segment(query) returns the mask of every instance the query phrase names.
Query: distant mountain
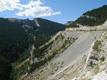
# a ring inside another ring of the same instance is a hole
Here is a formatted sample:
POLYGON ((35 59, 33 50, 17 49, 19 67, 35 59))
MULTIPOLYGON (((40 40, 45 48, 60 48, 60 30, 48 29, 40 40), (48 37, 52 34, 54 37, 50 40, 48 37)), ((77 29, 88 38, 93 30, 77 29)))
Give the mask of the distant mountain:
POLYGON ((40 26, 39 27, 39 32, 48 33, 46 34, 50 35, 54 34, 61 30, 64 30, 65 26, 64 28, 65 25, 57 23, 57 22, 50 21, 45 19, 38 18, 35 20, 37 20, 40 26))
POLYGON ((58 32, 65 29, 65 26, 62 24, 54 22, 40 18, 35 18, 34 20, 24 19, 7 18, 0 18, 0 80, 10 80, 10 78, 11 74, 10 74, 12 70, 12 66, 11 64, 21 60, 22 61, 26 59, 29 55, 29 49, 32 44, 35 44, 36 49, 37 48, 48 41, 51 37, 52 36, 56 34, 58 32))
POLYGON ((90 11, 88 11, 85 13, 74 22, 84 25, 92 26, 99 25, 103 24, 107 19, 107 5, 105 5, 99 8, 95 9, 94 9, 90 11))

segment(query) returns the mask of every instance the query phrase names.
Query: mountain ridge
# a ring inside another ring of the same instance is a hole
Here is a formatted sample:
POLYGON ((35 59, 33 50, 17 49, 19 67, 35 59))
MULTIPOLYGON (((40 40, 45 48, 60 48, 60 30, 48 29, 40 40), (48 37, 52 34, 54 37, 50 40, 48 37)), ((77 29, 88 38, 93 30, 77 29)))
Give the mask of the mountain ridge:
POLYGON ((87 25, 91 26, 100 25, 104 23, 107 19, 107 15, 106 17, 107 11, 107 5, 103 5, 105 6, 102 6, 98 8, 88 11, 84 13, 83 14, 83 15, 78 18, 75 22, 76 22, 82 25, 87 25))

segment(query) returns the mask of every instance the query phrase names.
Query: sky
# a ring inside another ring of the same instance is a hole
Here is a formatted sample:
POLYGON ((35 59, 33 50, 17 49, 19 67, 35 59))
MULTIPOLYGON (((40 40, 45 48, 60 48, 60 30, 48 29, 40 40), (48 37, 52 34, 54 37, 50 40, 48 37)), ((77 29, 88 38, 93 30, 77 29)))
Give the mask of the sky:
POLYGON ((66 23, 68 21, 73 21, 75 20, 85 12, 102 6, 105 5, 107 5, 107 0, 0 0, 0 17, 9 18, 20 18, 24 19, 28 18, 31 19, 39 17, 43 18, 57 22, 62 23, 66 23))

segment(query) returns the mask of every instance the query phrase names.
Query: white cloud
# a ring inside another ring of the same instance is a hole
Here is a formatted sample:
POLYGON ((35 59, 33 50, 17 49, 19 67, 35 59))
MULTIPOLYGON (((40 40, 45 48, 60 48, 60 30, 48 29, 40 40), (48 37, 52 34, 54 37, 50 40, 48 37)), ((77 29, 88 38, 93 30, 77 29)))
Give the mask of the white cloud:
POLYGON ((8 10, 13 11, 11 10, 17 9, 22 10, 22 5, 20 4, 20 0, 0 0, 0 12, 8 10))
POLYGON ((14 14, 18 16, 23 16, 30 17, 28 16, 35 17, 48 16, 60 14, 62 12, 54 12, 51 7, 47 6, 45 6, 43 2, 40 0, 32 0, 28 2, 30 3, 26 4, 21 4, 21 1, 19 0, 0 0, 0 12, 8 10, 13 11, 11 10, 16 10, 17 8, 18 12, 16 13, 14 14))

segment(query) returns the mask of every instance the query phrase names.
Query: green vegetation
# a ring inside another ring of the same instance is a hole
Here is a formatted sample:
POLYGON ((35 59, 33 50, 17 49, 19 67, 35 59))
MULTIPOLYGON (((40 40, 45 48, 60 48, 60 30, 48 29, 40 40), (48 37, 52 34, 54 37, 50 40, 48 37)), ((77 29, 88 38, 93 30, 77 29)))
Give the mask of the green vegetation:
POLYGON ((94 45, 93 48, 95 51, 100 52, 102 50, 100 48, 102 44, 100 40, 97 40, 94 45))
POLYGON ((105 56, 102 56, 100 59, 102 62, 105 61, 105 56))
POLYGON ((49 35, 53 35, 59 31, 60 31, 65 29, 65 25, 61 24, 51 21, 39 18, 37 18, 38 21, 41 26, 40 28, 39 26, 39 31, 37 32, 49 35))
POLYGON ((84 25, 92 26, 99 25, 103 24, 107 19, 107 5, 105 5, 101 7, 87 12, 82 15, 84 16, 82 16, 75 21, 78 23, 84 25), (85 17, 88 16, 90 17, 85 17))
POLYGON ((0 54, 0 80, 10 80, 11 73, 10 75, 11 71, 11 66, 8 61, 9 60, 7 60, 2 56, 0 54))
POLYGON ((0 18, 0 79, 3 80, 10 80, 11 70, 12 68, 11 63, 16 62, 14 61, 18 60, 20 54, 22 54, 25 50, 26 48, 27 50, 28 46, 29 41, 28 43, 28 38, 27 34, 21 26, 21 23, 19 22, 9 22, 9 20, 7 19, 0 18))
MULTIPOLYGON (((36 23, 35 25, 35 19, 33 20, 26 19, 24 20, 16 19, 0 18, 0 79, 3 80, 13 80, 11 79, 15 80, 19 77, 20 77, 21 74, 25 74, 27 72, 28 64, 30 64, 26 62, 23 66, 18 68, 19 69, 15 69, 15 67, 21 64, 21 62, 22 62, 28 58, 29 58, 30 54, 29 55, 31 45, 34 44, 37 49, 38 52, 40 46, 47 42, 51 37, 51 36, 55 35, 58 31, 63 30, 65 29, 64 25, 50 21, 43 19, 37 18, 39 19, 37 19, 40 24, 40 27, 37 27, 36 23), (35 36, 35 41, 34 39, 35 36)), ((42 54, 39 54, 42 50, 37 54, 34 55, 38 57, 42 56, 42 54)), ((39 66, 39 63, 38 64, 39 66)))
POLYGON ((79 27, 76 22, 68 22, 67 26, 65 27, 70 28, 78 28, 79 27))

